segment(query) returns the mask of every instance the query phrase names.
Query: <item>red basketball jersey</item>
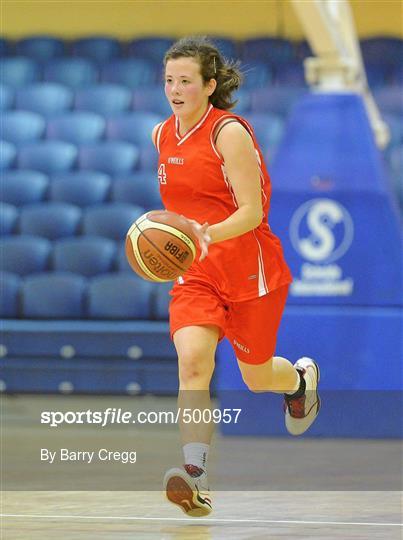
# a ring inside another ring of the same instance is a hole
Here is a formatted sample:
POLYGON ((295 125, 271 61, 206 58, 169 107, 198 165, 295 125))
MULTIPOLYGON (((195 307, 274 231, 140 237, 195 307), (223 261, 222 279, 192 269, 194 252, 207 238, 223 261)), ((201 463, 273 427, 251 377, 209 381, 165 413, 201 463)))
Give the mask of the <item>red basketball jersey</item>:
POLYGON ((263 208, 262 223, 256 228, 238 237, 210 245, 208 255, 203 261, 199 262, 200 249, 195 262, 178 283, 184 282, 188 279, 197 279, 215 288, 222 298, 227 301, 241 301, 265 295, 270 291, 291 282, 292 278, 284 258, 280 241, 271 231, 268 222, 268 216, 271 190, 270 179, 252 128, 243 118, 230 112, 215 108, 210 104, 206 112, 199 122, 182 137, 179 133, 179 119, 173 114, 157 130, 155 139, 159 156, 158 175, 162 200, 166 209, 181 214, 202 224, 207 221, 210 225, 223 221, 236 211, 238 207, 235 195, 225 171, 225 164, 214 142, 214 137, 218 127, 224 119, 233 118, 240 122, 252 137, 260 170, 261 189, 263 208))

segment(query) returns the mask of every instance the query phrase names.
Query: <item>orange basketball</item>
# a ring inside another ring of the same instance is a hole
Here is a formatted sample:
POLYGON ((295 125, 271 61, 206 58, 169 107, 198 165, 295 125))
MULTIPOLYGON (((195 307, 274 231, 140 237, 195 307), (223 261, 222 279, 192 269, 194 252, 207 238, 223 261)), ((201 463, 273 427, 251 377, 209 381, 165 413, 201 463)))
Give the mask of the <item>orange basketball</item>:
POLYGON ((130 228, 126 237, 126 257, 132 269, 140 276, 148 281, 162 282, 173 281, 185 272, 190 266, 195 258, 196 252, 197 239, 194 235, 191 226, 185 218, 175 213, 162 210, 148 212, 137 219, 130 228))

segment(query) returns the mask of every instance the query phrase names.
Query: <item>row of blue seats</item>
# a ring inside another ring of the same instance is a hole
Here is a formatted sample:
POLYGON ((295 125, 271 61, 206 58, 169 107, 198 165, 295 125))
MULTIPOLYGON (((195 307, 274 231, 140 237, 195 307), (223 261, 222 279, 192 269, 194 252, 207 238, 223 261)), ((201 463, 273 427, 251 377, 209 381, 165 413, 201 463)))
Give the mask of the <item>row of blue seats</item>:
MULTIPOLYGON (((140 58, 127 58, 114 60, 100 67, 90 60, 83 58, 61 58, 50 61, 42 66, 38 63, 26 57, 12 57, 0 59, 0 82, 15 88, 19 88, 31 83, 41 81, 57 82, 75 89, 99 82, 105 82, 122 84, 132 89, 162 82, 163 78, 163 71, 161 67, 148 60, 140 58)), ((244 77, 243 85, 248 88, 264 87, 272 84, 287 85, 305 85, 303 61, 293 61, 276 68, 270 65, 267 61, 260 59, 245 62, 242 66, 244 77)), ((366 64, 367 77, 371 87, 384 86, 390 84, 401 84, 403 80, 402 65, 385 63, 380 65, 366 64)))
POLYGON ((17 145, 38 140, 43 138, 61 140, 75 144, 81 144, 97 142, 104 138, 114 140, 114 139, 123 140, 139 145, 151 143, 151 134, 153 127, 164 119, 160 116, 152 113, 139 111, 122 114, 105 119, 97 113, 77 111, 64 113, 46 118, 37 113, 17 109, 12 111, 4 111, 1 118, 0 129, 0 138, 17 145))
MULTIPOLYGON (((4 84, 0 84, 0 110, 17 109, 32 111, 48 116, 67 111, 72 109, 97 113, 106 117, 131 111, 146 111, 166 117, 172 115, 172 110, 165 95, 163 85, 155 85, 139 90, 132 90, 122 85, 102 83, 93 85, 74 91, 64 85, 53 83, 35 83, 16 90, 4 84)), ((298 86, 283 86, 279 87, 271 87, 249 91, 243 88, 233 95, 238 102, 235 110, 240 113, 249 112, 273 112, 283 115, 287 114, 289 109, 296 99, 306 92, 306 88, 298 86)), ((400 100, 395 95, 398 89, 392 86, 379 92, 379 99, 387 104, 392 102, 391 108, 392 112, 400 105, 400 100)))
MULTIPOLYGON (((96 113, 75 111, 59 115, 46 119, 39 114, 28 111, 15 110, 3 112, 0 127, 0 139, 10 142, 16 145, 33 142, 42 139, 65 141, 77 145, 100 142, 102 139, 127 141, 141 147, 151 147, 151 130, 164 118, 152 113, 137 111, 110 117, 106 120, 96 113)), ((282 117, 267 113, 248 113, 244 116, 253 126, 260 145, 263 151, 278 144, 283 134, 284 124, 282 117)), ((147 155, 154 154, 147 148, 147 155)), ((156 153, 152 164, 156 164, 156 153)))
POLYGON ((52 241, 43 237, 26 234, 21 235, 4 237, 0 238, 0 244, 2 255, 2 270, 21 276, 51 271, 60 271, 77 273, 86 277, 92 277, 100 274, 131 271, 125 256, 125 243, 100 236, 90 235, 58 239, 52 241))
MULTIPOLYGON (((128 112, 129 110, 146 111, 166 117, 172 115, 172 110, 166 98, 162 85, 155 85, 139 90, 132 90, 122 85, 103 83, 93 85, 74 91, 64 85, 56 83, 35 83, 16 90, 6 85, 0 83, 0 110, 6 110, 14 108, 36 112, 46 116, 52 115, 73 109, 92 112, 106 116, 128 112)), ((249 112, 257 113, 270 112, 285 116, 294 102, 306 92, 306 88, 296 85, 291 86, 275 86, 253 90, 242 88, 233 96, 238 100, 235 111, 241 114, 249 112)), ((403 115, 403 101, 401 97, 402 91, 401 86, 390 86, 374 90, 375 101, 383 112, 403 115)))
POLYGON ((111 202, 127 203, 143 207, 148 210, 162 207, 156 173, 137 173, 115 178, 100 172, 92 171, 78 171, 61 173, 49 176, 39 172, 25 169, 2 171, 1 182, 0 201, 18 207, 30 204, 40 203, 45 201, 64 202, 83 207, 111 202))
POLYGON ((117 319, 164 320, 168 318, 169 290, 172 284, 157 284, 144 281, 132 273, 124 272, 88 278, 71 272, 49 272, 28 276, 24 278, 9 272, 3 272, 0 276, 2 284, 2 293, 0 301, 0 318, 47 319, 103 319, 110 320, 117 319))
POLYGON ((49 174, 67 171, 77 168, 81 170, 94 170, 113 175, 119 175, 128 174, 136 170, 152 169, 156 164, 157 154, 152 143, 146 146, 139 147, 131 143, 119 141, 110 141, 79 145, 79 147, 70 143, 57 140, 42 141, 22 144, 17 147, 10 142, 2 140, 0 144, 0 170, 9 169, 15 167, 22 169, 33 169, 49 174))
MULTIPOLYGON (((12 57, 0 59, 0 82, 15 88, 19 88, 31 83, 41 81, 57 82, 75 89, 99 82, 105 82, 123 84, 132 89, 162 82, 163 78, 163 71, 161 67, 147 60, 139 58, 127 58, 114 60, 100 67, 90 60, 83 58, 63 58, 52 60, 42 66, 38 63, 26 57, 12 57)), ((244 64, 244 86, 250 88, 266 86, 273 83, 305 85, 303 65, 299 60, 275 69, 264 61, 256 60, 244 64)), ((398 80, 398 70, 393 67, 388 68, 373 66, 371 77, 376 85, 384 85, 398 80)))
MULTIPOLYGON (((131 224, 146 211, 143 207, 125 203, 109 203, 90 206, 83 208, 68 203, 47 202, 27 205, 18 208, 3 202, 1 210, 1 232, 2 236, 15 235, 35 235, 44 237, 51 240, 78 235, 94 235, 116 240, 123 240, 131 224)), ((9 241, 14 242, 15 237, 9 241)))
MULTIPOLYGON (((28 56, 38 61, 42 62, 65 55, 75 55, 89 58, 99 63, 103 63, 123 55, 147 58, 156 62, 161 62, 166 51, 174 42, 174 38, 166 36, 151 36, 135 39, 125 42, 111 36, 89 36, 73 40, 68 42, 56 36, 39 35, 25 37, 13 43, 5 38, 0 39, 0 56, 19 55, 28 56)), ((227 58, 239 58, 243 60, 262 59, 274 63, 282 63, 294 59, 302 59, 312 54, 310 47, 306 41, 292 41, 279 37, 262 36, 241 40, 237 40, 222 36, 209 36, 227 58)), ((384 63, 398 63, 402 55, 402 40, 398 38, 377 36, 372 38, 362 39, 359 44, 365 61, 384 63)))

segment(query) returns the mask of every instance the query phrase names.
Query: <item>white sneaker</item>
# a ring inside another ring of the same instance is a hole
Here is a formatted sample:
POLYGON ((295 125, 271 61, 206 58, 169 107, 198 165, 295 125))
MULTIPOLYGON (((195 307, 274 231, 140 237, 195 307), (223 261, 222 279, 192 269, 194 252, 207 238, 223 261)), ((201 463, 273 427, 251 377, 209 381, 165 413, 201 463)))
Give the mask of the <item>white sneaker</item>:
POLYGON ((163 483, 167 499, 172 503, 180 507, 188 516, 195 517, 204 517, 211 513, 212 509, 212 504, 210 492, 208 487, 207 474, 201 469, 193 465, 184 465, 184 469, 178 468, 170 469, 165 475, 163 483))
POLYGON ((309 428, 316 418, 319 412, 320 406, 320 399, 317 389, 320 377, 319 367, 311 358, 303 357, 296 362, 294 366, 300 373, 305 381, 306 386, 305 393, 300 397, 293 398, 285 394, 284 408, 285 414, 285 422, 288 432, 293 435, 299 435, 303 433, 309 428))

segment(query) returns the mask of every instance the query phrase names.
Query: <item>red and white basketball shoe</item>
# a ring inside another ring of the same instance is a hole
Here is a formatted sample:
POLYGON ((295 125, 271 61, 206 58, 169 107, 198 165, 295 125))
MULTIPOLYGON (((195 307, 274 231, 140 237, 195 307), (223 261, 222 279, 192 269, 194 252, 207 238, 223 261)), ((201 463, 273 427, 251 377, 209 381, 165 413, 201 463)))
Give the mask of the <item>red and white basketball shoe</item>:
POLYGON ((285 402, 284 400, 285 421, 286 427, 289 433, 293 435, 299 435, 305 432, 309 428, 316 418, 319 412, 320 406, 320 398, 317 390, 320 377, 319 367, 311 358, 303 357, 296 362, 294 366, 300 374, 305 383, 305 390, 299 396, 299 392, 291 396, 284 393, 285 402))
POLYGON ((193 465, 184 465, 184 469, 178 468, 174 468, 167 471, 164 478, 164 489, 168 500, 172 503, 180 507, 188 516, 195 517, 203 517, 209 515, 212 510, 212 502, 208 484, 206 472, 202 469, 193 465))

